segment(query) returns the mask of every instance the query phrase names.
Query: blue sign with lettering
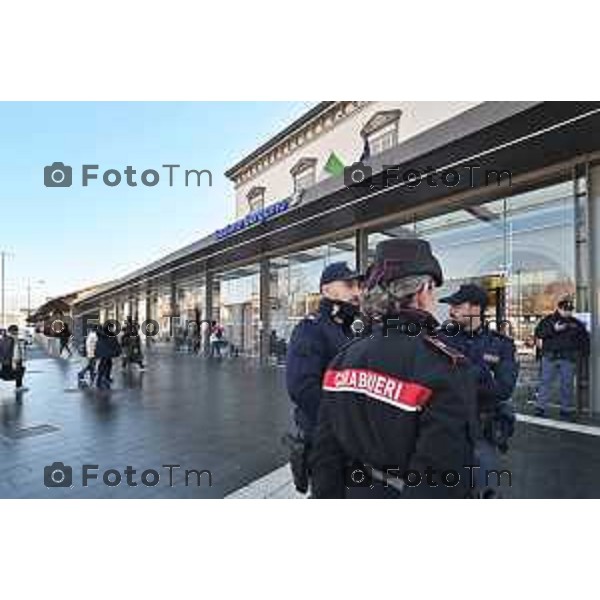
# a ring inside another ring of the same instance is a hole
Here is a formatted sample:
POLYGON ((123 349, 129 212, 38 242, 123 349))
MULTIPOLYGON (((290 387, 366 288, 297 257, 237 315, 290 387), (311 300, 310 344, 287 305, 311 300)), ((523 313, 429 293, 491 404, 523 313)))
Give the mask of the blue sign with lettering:
POLYGON ((290 198, 274 203, 256 211, 250 213, 242 219, 240 219, 215 232, 217 239, 223 239, 248 227, 256 224, 264 222, 274 216, 286 211, 290 205, 290 198))

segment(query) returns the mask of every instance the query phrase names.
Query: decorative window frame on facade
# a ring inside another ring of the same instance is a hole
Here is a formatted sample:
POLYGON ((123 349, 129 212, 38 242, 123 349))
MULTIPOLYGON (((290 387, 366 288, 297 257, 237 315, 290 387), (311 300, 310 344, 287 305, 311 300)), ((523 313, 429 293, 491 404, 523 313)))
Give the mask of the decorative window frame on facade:
POLYGON ((373 156, 382 153, 398 144, 399 134, 399 124, 402 111, 398 109, 386 111, 380 111, 374 114, 361 129, 360 134, 367 143, 369 147, 370 155, 373 156))
POLYGON ((246 195, 246 199, 250 212, 253 212, 264 208, 265 193, 266 189, 264 186, 253 186, 246 195))
POLYGON ((294 193, 300 192, 312 186, 316 183, 316 173, 317 159, 312 157, 303 157, 290 169, 290 173, 293 179, 294 184, 293 189, 294 193))

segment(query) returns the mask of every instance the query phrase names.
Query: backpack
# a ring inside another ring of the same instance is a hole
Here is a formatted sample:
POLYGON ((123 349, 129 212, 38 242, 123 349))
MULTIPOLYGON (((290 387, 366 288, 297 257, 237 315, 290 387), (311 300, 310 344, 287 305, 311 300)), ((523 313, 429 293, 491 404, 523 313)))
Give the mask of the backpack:
POLYGON ((5 365, 11 365, 14 351, 14 345, 15 341, 13 337, 8 336, 0 337, 0 364, 5 365))

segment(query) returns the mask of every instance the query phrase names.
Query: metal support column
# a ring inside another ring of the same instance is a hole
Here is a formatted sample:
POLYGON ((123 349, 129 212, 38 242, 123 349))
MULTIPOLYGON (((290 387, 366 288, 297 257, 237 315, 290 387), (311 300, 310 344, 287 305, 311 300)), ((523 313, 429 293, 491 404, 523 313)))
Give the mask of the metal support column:
POLYGON ((600 284, 600 164, 589 165, 587 172, 588 206, 588 228, 589 250, 591 327, 591 345, 590 368, 591 391, 590 408, 591 412, 595 414, 600 413, 600 284))
MULTIPOLYGON (((575 247, 575 278, 576 292, 575 296, 576 312, 581 313, 591 313, 590 282, 590 249, 589 244, 590 230, 588 209, 589 205, 587 172, 588 164, 580 164, 573 168, 574 227, 575 247)), ((575 402, 578 414, 591 412, 590 399, 590 373, 589 364, 583 362, 578 369, 575 402)))
POLYGON ((148 288, 144 290, 145 308, 144 320, 149 320, 153 318, 152 309, 152 294, 151 289, 148 288))
POLYGON ((177 286, 175 281, 173 277, 171 277, 169 292, 169 312, 170 316, 169 321, 169 336, 173 342, 176 330, 179 325, 179 312, 177 290, 177 286))
POLYGON ((259 356, 261 364, 267 364, 269 359, 270 314, 271 310, 270 299, 270 264, 268 259, 264 259, 260 261, 259 302, 259 356))
MULTIPOLYGON (((206 269, 204 278, 205 282, 205 292, 203 302, 204 312, 202 318, 212 322, 213 316, 213 273, 206 269)), ((210 328, 203 326, 202 329, 202 349, 205 356, 209 355, 210 349, 209 344, 210 328)))
POLYGON ((355 232, 356 258, 356 268, 360 273, 364 273, 368 265, 368 235, 365 230, 360 229, 355 232))

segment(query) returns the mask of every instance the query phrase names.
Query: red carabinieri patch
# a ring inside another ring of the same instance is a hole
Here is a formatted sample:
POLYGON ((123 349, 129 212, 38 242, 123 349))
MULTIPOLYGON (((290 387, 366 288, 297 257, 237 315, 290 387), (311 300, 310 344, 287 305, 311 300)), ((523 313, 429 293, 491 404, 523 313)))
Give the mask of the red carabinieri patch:
POLYGON ((337 392, 350 392, 362 394, 408 411, 418 411, 427 403, 432 393, 430 388, 414 382, 404 381, 390 375, 367 369, 350 368, 341 370, 330 369, 326 371, 323 381, 323 390, 337 392))

